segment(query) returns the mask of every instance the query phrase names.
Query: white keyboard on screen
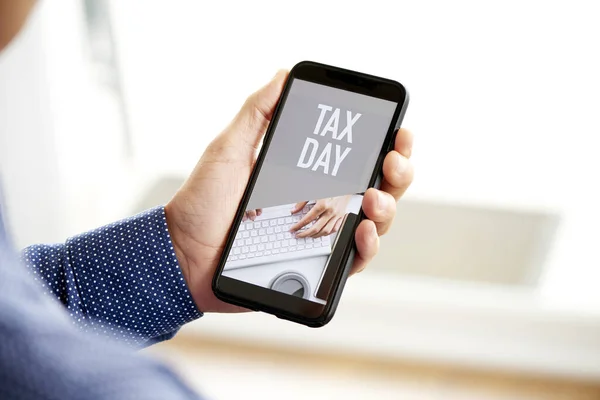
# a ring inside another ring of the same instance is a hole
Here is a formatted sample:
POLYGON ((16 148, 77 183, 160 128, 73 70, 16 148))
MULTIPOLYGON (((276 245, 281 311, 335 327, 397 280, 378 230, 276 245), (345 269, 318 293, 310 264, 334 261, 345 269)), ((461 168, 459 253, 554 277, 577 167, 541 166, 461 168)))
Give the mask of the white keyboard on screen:
MULTIPOLYGON (((241 223, 226 263, 224 270, 228 270, 310 257, 330 255, 331 251, 331 241, 328 235, 317 238, 297 238, 290 232, 290 228, 304 216, 312 208, 313 204, 309 204, 299 213, 291 215, 290 211, 294 205, 290 205, 267 208, 263 209, 263 213, 253 221, 246 221, 241 223)), ((314 221, 305 226, 302 230, 310 228, 314 223, 314 221)))

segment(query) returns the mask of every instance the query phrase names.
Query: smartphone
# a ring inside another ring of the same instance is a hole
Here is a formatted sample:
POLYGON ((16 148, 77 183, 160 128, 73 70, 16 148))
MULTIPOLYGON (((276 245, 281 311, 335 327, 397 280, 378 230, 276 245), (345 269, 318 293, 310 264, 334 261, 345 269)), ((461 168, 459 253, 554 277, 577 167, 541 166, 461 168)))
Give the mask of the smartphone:
POLYGON ((369 187, 379 187, 384 156, 393 148, 395 136, 408 106, 408 94, 404 86, 395 81, 309 61, 305 61, 293 66, 266 133, 254 168, 229 233, 221 259, 212 283, 213 292, 221 300, 312 327, 325 326, 333 317, 354 259, 355 249, 355 231, 363 216, 361 209, 362 197, 369 187))

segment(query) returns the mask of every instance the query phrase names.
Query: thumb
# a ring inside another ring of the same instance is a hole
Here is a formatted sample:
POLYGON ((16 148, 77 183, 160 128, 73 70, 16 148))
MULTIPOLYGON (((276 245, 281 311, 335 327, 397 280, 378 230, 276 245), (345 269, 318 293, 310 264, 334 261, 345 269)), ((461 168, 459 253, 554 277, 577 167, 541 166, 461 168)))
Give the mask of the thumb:
POLYGON ((273 115, 277 103, 281 95, 284 85, 289 73, 287 70, 279 70, 270 82, 248 97, 244 104, 227 131, 227 135, 231 135, 231 139, 237 139, 250 145, 255 148, 257 148, 273 115))

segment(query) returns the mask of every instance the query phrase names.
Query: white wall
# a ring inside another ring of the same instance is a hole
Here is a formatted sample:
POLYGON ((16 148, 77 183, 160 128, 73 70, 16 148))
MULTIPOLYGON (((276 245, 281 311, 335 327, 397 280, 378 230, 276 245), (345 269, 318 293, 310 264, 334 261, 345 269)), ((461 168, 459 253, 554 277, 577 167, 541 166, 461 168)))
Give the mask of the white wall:
MULTIPOLYGON (((595 186, 600 160, 596 155, 600 125, 597 115, 600 108, 600 54, 596 49, 600 30, 594 1, 321 1, 287 2, 262 0, 210 2, 149 0, 113 2, 123 67, 140 168, 151 176, 173 171, 185 176, 211 138, 227 123, 247 95, 261 85, 280 67, 289 68, 299 61, 309 59, 397 79, 404 83, 412 94, 404 126, 414 130, 416 179, 407 196, 418 199, 506 208, 553 211, 561 214, 562 224, 539 285, 531 294, 494 287, 428 282, 418 284, 404 278, 354 279, 348 288, 337 319, 327 332, 313 333, 308 344, 367 352, 379 343, 382 354, 433 358, 445 361, 597 377, 597 324, 600 307, 600 254, 597 250, 600 192, 595 186), (386 293, 386 309, 365 326, 355 306, 375 296, 383 280, 403 293, 386 293), (363 335, 344 335, 359 319, 363 335), (428 304, 443 311, 427 316, 428 304), (461 298, 461 306, 448 303, 448 298, 461 298), (397 330, 390 328, 388 317, 395 322, 397 330)), ((300 345, 309 336, 302 330, 261 319, 251 340, 274 340, 274 335, 287 345, 300 345)), ((199 323, 198 331, 235 336, 236 317, 219 316, 199 323)))
POLYGON ((43 39, 43 32, 39 10, 36 10, 27 27, 13 44, 0 57, 0 171, 9 219, 16 244, 20 246, 26 243, 54 241, 66 232, 63 222, 65 218, 62 194, 64 188, 55 154, 54 118, 49 102, 48 72, 43 39))
POLYGON ((529 209, 547 209, 561 213, 563 218, 558 245, 554 249, 540 287, 546 302, 600 307, 600 292, 595 288, 600 279, 600 253, 595 251, 600 221, 595 204, 600 204, 600 192, 595 187, 595 171, 600 170, 600 158, 596 157, 600 124, 597 114, 600 104, 600 55, 596 49, 600 31, 593 1, 452 1, 336 1, 318 2, 242 1, 204 2, 181 0, 168 2, 152 0, 141 3, 133 1, 113 2, 132 121, 141 167, 151 173, 177 171, 186 174, 210 139, 227 123, 247 94, 269 79, 277 68, 291 66, 302 59, 311 59, 398 79, 407 85, 412 97, 405 124, 416 133, 414 161, 418 172, 408 196, 443 201, 529 209))
POLYGON ((78 0, 47 0, 39 3, 21 35, 0 58, 0 127, 0 151, 5 188, 16 244, 20 247, 31 243, 64 241, 66 237, 95 227, 123 216, 134 200, 130 191, 130 177, 134 168, 124 154, 122 123, 114 94, 99 85, 90 64, 81 4, 78 0))
POLYGON ((47 0, 40 3, 40 11, 43 15, 44 43, 47 59, 48 84, 56 135, 56 155, 65 184, 64 200, 69 212, 67 223, 67 233, 72 235, 119 218, 130 203, 129 192, 129 179, 133 169, 125 155, 121 117, 115 95, 102 86, 91 63, 91 57, 84 17, 83 2, 78 0, 47 0))

